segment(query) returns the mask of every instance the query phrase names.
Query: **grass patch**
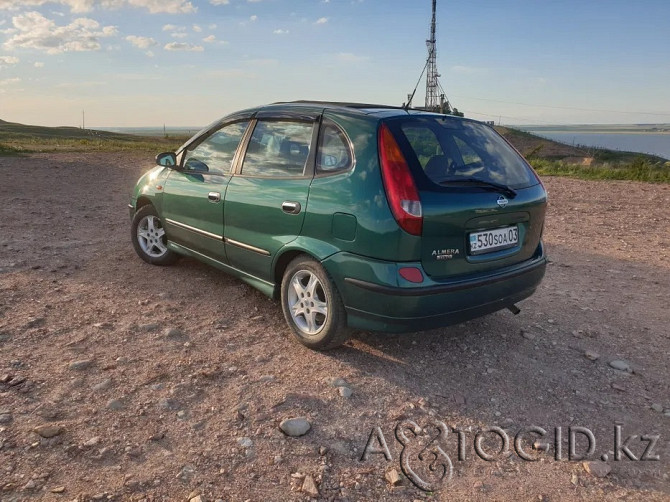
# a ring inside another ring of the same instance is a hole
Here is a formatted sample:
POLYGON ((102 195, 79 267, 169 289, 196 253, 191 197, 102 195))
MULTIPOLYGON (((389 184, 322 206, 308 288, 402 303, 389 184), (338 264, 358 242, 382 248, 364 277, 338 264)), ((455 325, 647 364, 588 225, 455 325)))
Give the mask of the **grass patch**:
POLYGON ((588 166, 566 163, 558 160, 537 159, 528 159, 540 176, 564 176, 588 180, 623 180, 656 183, 670 183, 670 162, 655 162, 642 158, 638 158, 629 163, 619 163, 615 164, 605 163, 588 166))
POLYGON ((159 153, 165 151, 174 151, 189 137, 160 137, 142 136, 93 130, 84 130, 72 127, 51 127, 33 126, 0 121, 0 155, 15 155, 25 153, 60 152, 98 152, 133 151, 159 153))
POLYGON ((138 139, 129 140, 119 139, 87 139, 65 138, 2 138, 0 145, 0 154, 40 153, 57 152, 96 152, 135 151, 159 153, 165 151, 175 151, 187 138, 165 138, 138 137, 138 139))

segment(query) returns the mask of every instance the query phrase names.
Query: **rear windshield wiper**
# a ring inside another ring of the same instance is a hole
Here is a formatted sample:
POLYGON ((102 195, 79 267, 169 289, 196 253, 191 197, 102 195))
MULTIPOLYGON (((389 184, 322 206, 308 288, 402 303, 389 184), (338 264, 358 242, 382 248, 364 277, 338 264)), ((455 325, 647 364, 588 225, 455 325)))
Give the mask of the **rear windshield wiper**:
POLYGON ((501 192, 511 198, 516 197, 517 193, 515 190, 506 185, 477 178, 448 178, 438 182, 440 185, 453 184, 453 183, 460 184, 460 183, 477 185, 482 188, 485 188, 501 192))

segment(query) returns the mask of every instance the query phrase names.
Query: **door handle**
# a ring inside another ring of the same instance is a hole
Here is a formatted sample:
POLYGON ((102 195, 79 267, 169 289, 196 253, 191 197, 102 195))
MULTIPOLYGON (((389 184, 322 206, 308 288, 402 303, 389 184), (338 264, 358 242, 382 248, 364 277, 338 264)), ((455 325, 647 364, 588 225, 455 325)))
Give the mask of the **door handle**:
POLYGON ((218 202, 220 202, 221 198, 221 194, 218 192, 209 192, 208 196, 208 200, 215 203, 218 202))
POLYGON ((281 207, 284 212, 288 214, 299 214, 301 210, 301 204, 298 202, 288 201, 284 201, 281 207))

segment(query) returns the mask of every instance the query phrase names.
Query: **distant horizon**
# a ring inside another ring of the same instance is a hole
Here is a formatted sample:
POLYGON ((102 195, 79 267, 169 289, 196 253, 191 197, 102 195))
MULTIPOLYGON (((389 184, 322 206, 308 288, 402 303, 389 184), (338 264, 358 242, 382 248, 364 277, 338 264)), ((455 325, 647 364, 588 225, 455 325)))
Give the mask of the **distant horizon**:
MULTIPOLYGON (((648 123, 551 123, 535 124, 531 123, 525 124, 511 124, 503 122, 499 124, 496 120, 494 125, 522 128, 538 128, 567 127, 596 127, 609 128, 613 129, 619 127, 670 127, 670 122, 648 123)), ((153 130, 164 129, 193 130, 199 131, 208 125, 173 125, 161 124, 156 125, 119 126, 113 125, 98 125, 90 126, 86 125, 85 130, 109 130, 149 129, 153 130)), ((72 127, 82 129, 81 123, 77 125, 70 125, 66 124, 56 125, 49 125, 30 123, 25 123, 6 120, 0 117, 0 121, 10 123, 16 123, 28 126, 47 127, 72 127)), ((465 118, 476 120, 485 121, 467 116, 465 118)))

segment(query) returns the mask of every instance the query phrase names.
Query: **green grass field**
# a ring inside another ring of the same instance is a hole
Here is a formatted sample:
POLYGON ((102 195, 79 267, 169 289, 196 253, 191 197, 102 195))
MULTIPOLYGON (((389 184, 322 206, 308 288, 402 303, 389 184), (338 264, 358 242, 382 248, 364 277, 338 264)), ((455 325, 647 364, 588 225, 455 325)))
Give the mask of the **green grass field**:
POLYGON ((51 127, 33 126, 0 121, 0 155, 15 155, 25 153, 37 153, 63 151, 73 152, 102 151, 143 151, 157 153, 164 151, 175 151, 188 137, 148 137, 93 130, 86 130, 73 127, 51 127))

